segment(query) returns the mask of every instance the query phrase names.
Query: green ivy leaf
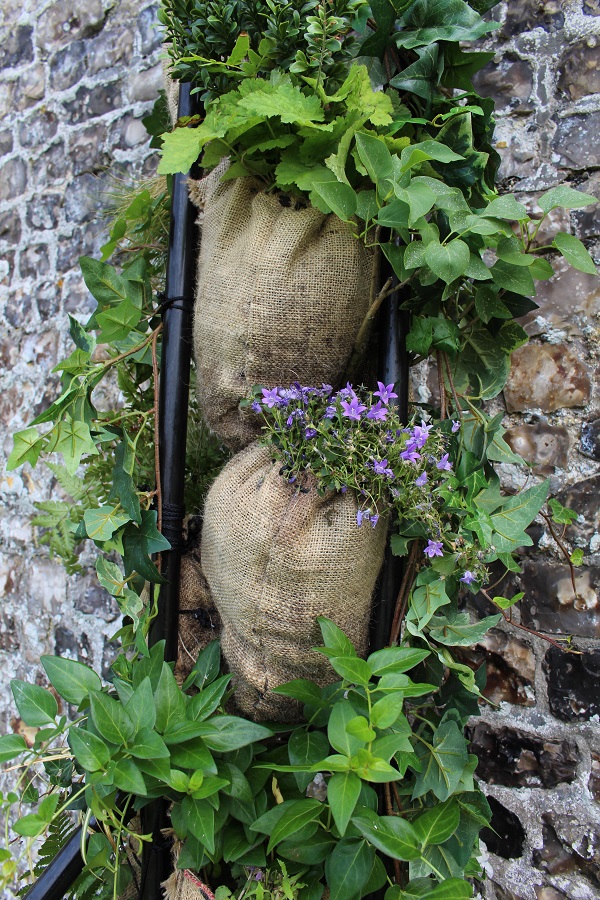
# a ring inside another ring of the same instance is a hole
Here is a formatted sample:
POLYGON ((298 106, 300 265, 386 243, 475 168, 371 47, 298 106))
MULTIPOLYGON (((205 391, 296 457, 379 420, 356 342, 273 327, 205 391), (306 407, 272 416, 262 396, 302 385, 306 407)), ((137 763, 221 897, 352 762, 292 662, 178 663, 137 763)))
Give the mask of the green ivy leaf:
MULTIPOLYGON (((458 786, 464 769, 468 762, 468 756, 466 740, 456 722, 451 720, 442 723, 434 733, 431 744, 419 743, 416 749, 422 764, 422 770, 417 773, 412 798, 420 797, 431 790, 441 802, 448 799, 458 786)), ((415 838, 420 849, 420 841, 415 833, 415 838)))
POLYGON ((112 306, 95 316, 96 321, 101 330, 98 340, 102 343, 113 343, 127 337, 138 324, 142 317, 141 310, 134 305, 129 295, 117 305, 112 306))
POLYGON ((433 272, 446 283, 450 283, 465 273, 470 263, 470 251, 468 245, 460 239, 455 239, 446 244, 442 244, 436 241, 432 241, 426 246, 424 258, 426 263, 433 272))
POLYGON ((515 199, 514 195, 510 194, 506 194, 494 200, 483 210, 482 215, 486 217, 491 217, 510 220, 521 221, 526 221, 529 217, 526 207, 515 199))
POLYGON ((529 268, 514 265, 499 259, 490 270, 494 282, 501 288, 510 292, 530 297, 536 295, 536 288, 529 268))
POLYGON ((61 697, 71 704, 78 705, 88 696, 90 691, 101 690, 101 679, 94 670, 87 666, 74 660, 53 656, 41 656, 41 662, 51 683, 61 697))
POLYGON ((129 516, 119 511, 117 507, 105 506, 97 509, 89 509, 84 511, 84 521, 87 535, 92 539, 100 542, 109 540, 117 530, 130 521, 129 516))
POLYGON ((531 545, 532 541, 525 533, 525 529, 529 526, 539 512, 546 500, 548 492, 548 483, 541 483, 505 500, 501 508, 491 516, 494 531, 493 542, 497 552, 510 552, 518 547, 531 545))
POLYGON ((444 616, 434 616, 429 623, 429 636, 438 643, 447 646, 468 646, 477 642, 486 634, 489 629, 497 624, 501 616, 495 615, 484 618, 472 624, 468 613, 449 612, 444 616))
POLYGON ((36 428, 32 427, 15 433, 13 438, 14 445, 7 462, 7 471, 12 471, 27 461, 34 468, 41 452, 47 442, 47 440, 39 435, 36 428))
POLYGON ((331 211, 343 221, 348 221, 356 214, 357 206, 357 196, 354 190, 348 185, 338 182, 329 182, 313 183, 313 190, 324 202, 331 211))
POLYGON ((423 848, 428 845, 435 845, 443 843, 457 830, 460 820, 460 808, 455 800, 451 799, 427 810, 412 823, 423 848))
POLYGON ((117 305, 126 299, 128 294, 127 282, 118 274, 113 266, 89 257, 81 257, 79 261, 85 283, 93 297, 97 300, 101 310, 117 305))
POLYGON ((42 727, 49 724, 54 725, 58 710, 57 702, 54 696, 47 690, 37 685, 33 685, 13 678, 10 684, 19 715, 26 725, 33 727, 42 727))
POLYGON ((519 592, 509 599, 501 596, 494 596, 493 599, 494 604, 500 608, 504 610, 509 608, 514 605, 524 597, 524 592, 519 592))
POLYGON ((558 233, 553 240, 553 245, 571 266, 585 273, 594 275, 598 274, 595 264, 585 245, 576 236, 566 233, 558 233))
POLYGON ((78 467, 83 455, 98 455, 98 450, 92 438, 89 426, 84 422, 68 416, 59 422, 52 432, 51 437, 46 449, 50 452, 62 452, 68 474, 74 474, 78 467))

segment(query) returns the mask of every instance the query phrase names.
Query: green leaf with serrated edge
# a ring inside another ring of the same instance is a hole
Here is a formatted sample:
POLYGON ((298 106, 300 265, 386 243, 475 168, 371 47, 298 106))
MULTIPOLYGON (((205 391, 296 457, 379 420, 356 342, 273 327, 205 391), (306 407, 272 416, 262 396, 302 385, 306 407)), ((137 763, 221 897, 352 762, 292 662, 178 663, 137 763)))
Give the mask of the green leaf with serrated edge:
POLYGON ((84 511, 84 521, 87 535, 94 540, 99 541, 106 541, 110 539, 115 532, 130 520, 128 515, 118 511, 118 507, 106 506, 96 509, 89 509, 84 511))
POLYGON ((101 690, 101 679, 91 668, 74 660, 53 656, 42 656, 40 660, 52 685, 67 702, 78 705, 87 697, 92 690, 101 690))
POLYGON ((114 597, 118 597, 122 594, 126 581, 119 567, 114 563, 108 560, 104 557, 100 556, 96 561, 96 571, 99 583, 114 597))
POLYGON ((59 452, 63 454, 66 469, 70 475, 74 474, 79 465, 83 455, 98 455, 98 450, 92 438, 89 426, 84 421, 77 421, 73 418, 67 416, 60 421, 51 433, 50 439, 46 448, 48 452, 59 452))
POLYGON ((123 550, 123 559, 127 576, 135 571, 146 580, 156 584, 164 583, 165 579, 160 574, 149 557, 148 543, 142 531, 133 522, 129 521, 122 534, 123 550))
POLYGON ((441 244, 435 241, 430 242, 425 250, 424 259, 429 268, 440 278, 448 284, 465 273, 470 261, 470 251, 468 245, 459 239, 455 239, 447 244, 441 244))
POLYGON ((304 799, 293 802, 285 811, 274 826, 270 834, 270 838, 267 849, 268 854, 281 841, 297 833, 302 827, 318 818, 323 810, 323 804, 315 799, 304 799))
POLYGON ((401 692, 397 695, 391 694, 383 697, 372 706, 370 717, 371 723, 376 727, 382 729, 386 729, 392 726, 397 720, 402 712, 404 697, 401 692))
POLYGON ((493 601, 495 605, 502 609, 507 609, 511 607, 524 597, 524 592, 519 592, 509 599, 499 596, 494 596, 493 601))
POLYGON ((285 124, 311 125, 325 121, 324 111, 319 100, 316 96, 305 96, 299 88, 288 82, 277 85, 274 89, 266 90, 259 88, 248 95, 240 98, 238 104, 246 113, 262 118, 278 117, 285 124))
POLYGON ((56 699, 49 691, 37 685, 33 685, 13 678, 10 684, 19 715, 26 725, 33 727, 41 727, 55 723, 55 719, 58 713, 58 708, 56 699))
POLYGON ((157 731, 162 734, 168 733, 175 723, 184 721, 186 710, 184 697, 179 688, 172 670, 167 663, 163 663, 161 674, 154 695, 154 701, 156 709, 156 719, 155 726, 157 731))
POLYGON ((382 675, 388 672, 396 672, 401 673, 409 670, 417 665, 430 655, 430 651, 418 649, 410 647, 388 647, 370 654, 367 660, 374 675, 382 675))
POLYGON ((352 822, 366 839, 377 849, 394 859, 408 861, 420 857, 420 842, 414 829, 410 823, 400 817, 371 815, 367 818, 364 813, 359 816, 353 817, 352 822))
POLYGON ((446 616, 441 617, 437 616, 433 617, 429 624, 429 634, 431 638, 441 644, 448 646, 468 646, 475 643, 483 637, 489 629, 497 624, 501 616, 495 615, 487 617, 471 624, 468 613, 449 612, 446 616))
POLYGON ((356 712, 348 700, 344 700, 335 704, 331 711, 327 730, 329 742, 334 749, 348 757, 353 756, 360 748, 364 747, 365 742, 349 734, 346 729, 348 722, 356 716, 356 712))
POLYGON ((163 141, 161 149, 162 158, 158 167, 158 174, 165 175, 180 173, 187 173, 198 159, 202 145, 202 135, 198 129, 188 128, 177 128, 171 133, 165 133, 161 136, 163 141))
MULTIPOLYGON (((423 764, 422 770, 417 773, 412 796, 415 799, 422 796, 429 791, 433 792, 437 798, 443 802, 457 789, 463 771, 468 762, 467 741, 455 721, 448 721, 441 724, 433 735, 431 745, 419 740, 415 749, 423 764)), ((417 841, 420 848, 420 842, 417 836, 417 841)))
POLYGON ((505 500, 501 508, 492 515, 491 519, 494 530, 493 542, 497 552, 509 552, 527 544, 521 543, 525 529, 529 526, 539 512, 546 500, 549 488, 548 483, 541 483, 505 500))
MULTIPOLYGON (((109 500, 113 501, 117 500, 133 522, 139 525, 141 522, 141 512, 139 499, 132 476, 119 464, 118 460, 113 468, 112 477, 113 482, 109 496, 109 500)), ((118 447, 114 457, 118 457, 119 451, 118 447)), ((124 449, 124 443, 120 445, 124 449)))
POLYGON ((117 761, 112 772, 113 780, 115 786, 126 792, 135 794, 142 797, 146 795, 147 791, 145 780, 141 772, 135 763, 129 759, 124 758, 117 761))
POLYGON ((91 711, 94 724, 101 736, 111 743, 122 745, 127 743, 133 736, 135 732, 135 726, 121 704, 114 699, 99 691, 91 691, 90 696, 91 711))
POLYGON ((40 453, 47 443, 47 439, 39 435, 36 428, 31 427, 19 432, 15 432, 13 439, 14 445, 7 462, 7 471, 12 471, 27 461, 33 468, 37 463, 40 453))
POLYGON ((566 233, 558 233, 553 240, 553 245, 561 254, 568 263, 575 268, 585 273, 594 275, 598 274, 595 264, 585 245, 576 236, 566 233))
POLYGON ((223 696, 232 677, 231 675, 225 675, 203 689, 203 690, 193 697, 188 705, 187 714, 188 718, 196 720, 206 720, 217 709, 221 702, 223 696))
POLYGON ((28 747, 22 735, 14 734, 6 734, 0 736, 0 763, 12 760, 21 754, 27 751, 28 747))
POLYGON ((444 843, 458 829, 460 820, 460 808, 455 800, 451 799, 427 810, 416 818, 412 823, 422 847, 444 843))
POLYGON ((169 758, 170 754, 169 750, 160 736, 150 728, 143 728, 136 732, 135 738, 131 743, 130 751, 132 756, 138 758, 152 759, 169 758))
POLYGON ((356 656, 348 657, 336 657, 330 659, 331 666, 345 680, 355 684, 367 685, 370 681, 371 673, 370 667, 366 661, 356 656))
POLYGON ((335 773, 330 779, 327 786, 327 801, 341 837, 345 834, 348 823, 355 809, 361 790, 361 780, 355 773, 351 772, 335 773))
POLYGON ((335 656, 348 657, 357 656, 356 651, 352 643, 340 628, 331 620, 323 616, 318 616, 317 619, 322 635, 325 647, 335 652, 335 656))
MULTIPOLYGON (((319 731, 296 729, 290 734, 287 747, 290 765, 308 766, 322 759, 327 755, 329 748, 329 743, 325 735, 319 731)), ((297 772, 294 776, 299 789, 304 792, 312 780, 312 776, 305 772, 297 772)))
POLYGON ((555 208, 576 209, 582 208, 588 205, 598 203, 597 198, 566 186, 562 185, 551 189, 540 196, 537 203, 541 210, 546 214, 555 208))
POLYGON ((68 737, 69 745, 79 764, 88 771, 92 772, 105 770, 110 760, 111 755, 109 749, 101 738, 94 734, 82 728, 73 727, 69 730, 68 737))
POLYGON ((325 862, 325 873, 330 892, 330 900, 347 900, 360 896, 361 890, 366 883, 372 870, 374 855, 372 848, 364 841, 342 839, 336 845, 330 857, 325 862))
POLYGON ((357 196, 354 190, 348 185, 337 182, 322 182, 313 184, 313 190, 325 203, 334 214, 343 221, 348 221, 356 214, 357 206, 357 196))

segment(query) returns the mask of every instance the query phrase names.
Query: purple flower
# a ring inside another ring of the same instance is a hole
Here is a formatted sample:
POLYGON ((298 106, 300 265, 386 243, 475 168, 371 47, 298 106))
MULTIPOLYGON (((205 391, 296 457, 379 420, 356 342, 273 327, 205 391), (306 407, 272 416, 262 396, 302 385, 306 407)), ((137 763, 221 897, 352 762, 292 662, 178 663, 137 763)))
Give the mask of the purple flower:
POLYGON ((305 415, 304 410, 300 409, 295 409, 289 416, 286 423, 289 428, 293 425, 294 420, 299 419, 303 419, 305 415))
POLYGON ((260 413, 259 414, 262 412, 262 407, 259 401, 255 399, 251 405, 251 409, 256 413, 260 413))
POLYGON ((278 388, 273 388, 272 390, 262 389, 263 401, 268 408, 272 408, 275 406, 283 406, 287 405, 286 399, 281 397, 278 392, 278 388))
POLYGON ((421 449, 425 445, 432 427, 431 425, 427 425, 422 421, 420 426, 414 426, 412 433, 412 438, 417 449, 421 449))
POLYGON ((449 461, 449 454, 446 452, 436 464, 436 468, 439 470, 448 471, 452 471, 452 465, 449 461))
POLYGON ((371 516, 370 517, 370 521, 372 528, 375 528, 379 519, 379 514, 375 514, 371 516))
POLYGON ((386 385, 378 380, 378 390, 374 392, 374 396, 379 396, 382 403, 387 405, 389 400, 399 397, 394 391, 394 385, 393 383, 386 385))
POLYGON ((357 396, 351 384, 348 381, 346 387, 342 389, 338 392, 337 397, 343 400, 356 400, 357 396))
POLYGON ((356 421, 359 421, 361 417, 361 413, 367 409, 366 405, 361 404, 356 396, 349 401, 342 400, 341 404, 344 416, 356 421))
POLYGON ((359 509, 356 515, 358 528, 362 526, 364 520, 370 521, 370 509, 364 510, 359 509))
POLYGON ((460 429, 461 425, 460 421, 453 421, 452 424, 452 433, 455 433, 460 429))
POLYGON ((333 390, 332 385, 324 383, 322 385, 322 390, 321 392, 323 397, 327 397, 330 396, 333 390))
POLYGON ((326 409, 324 414, 324 418, 331 419, 333 419, 336 414, 336 407, 333 405, 329 405, 326 409))
POLYGON ((305 430, 305 438, 307 439, 311 439, 315 437, 317 433, 316 429, 312 427, 307 427, 305 430))
POLYGON ((477 580, 477 578, 475 574, 469 570, 466 570, 463 575, 460 579, 460 581, 468 585, 477 580))
POLYGON ((370 420, 381 420, 385 421, 387 417, 387 410, 385 406, 379 401, 367 412, 366 418, 370 420))
POLYGON ((426 472, 425 471, 416 479, 415 484, 420 487, 425 485, 427 483, 428 477, 426 472))
POLYGON ((419 453, 414 449, 414 445, 411 445, 411 442, 408 442, 406 448, 400 455, 401 459, 405 461, 412 462, 418 461, 421 457, 419 453))
POLYGON ((387 458, 380 461, 372 459, 371 463, 376 474, 385 474, 386 470, 388 466, 388 462, 387 458))
POLYGON ((442 547, 443 546, 442 542, 435 541, 429 540, 428 544, 424 550, 424 554, 431 559, 438 556, 441 557, 443 556, 442 547))
POLYGON ((340 488, 340 492, 343 494, 345 494, 346 493, 348 489, 347 485, 342 485, 340 488))

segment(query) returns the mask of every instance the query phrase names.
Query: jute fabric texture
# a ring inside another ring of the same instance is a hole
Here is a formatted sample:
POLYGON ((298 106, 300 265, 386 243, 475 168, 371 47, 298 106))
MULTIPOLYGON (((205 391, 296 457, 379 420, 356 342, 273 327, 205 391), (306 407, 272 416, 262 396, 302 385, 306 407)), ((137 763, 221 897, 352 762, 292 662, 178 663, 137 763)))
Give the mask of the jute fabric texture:
POLYGON ((242 178, 220 183, 224 165, 190 188, 190 196, 204 210, 198 269, 194 324, 194 343, 199 403, 206 421, 224 443, 237 451, 259 435, 259 418, 250 411, 238 411, 238 404, 257 383, 268 388, 298 381, 306 385, 329 383, 339 387, 358 331, 368 309, 374 253, 352 235, 348 226, 332 214, 327 216, 311 206, 297 210, 288 198, 264 193, 253 178, 242 178))
POLYGON ((181 559, 179 609, 178 656, 174 673, 180 685, 187 678, 200 653, 211 641, 219 638, 221 625, 219 616, 210 593, 209 587, 203 572, 199 547, 184 554, 181 559))
POLYGON ((309 678, 322 685, 338 679, 325 657, 311 649, 323 643, 316 617, 322 615, 329 617, 344 630, 360 652, 366 652, 372 594, 383 559, 387 528, 383 519, 376 528, 356 526, 357 501, 351 492, 320 497, 313 485, 307 493, 299 493, 279 475, 280 463, 272 463, 269 449, 256 442, 235 456, 225 467, 210 490, 206 501, 202 539, 202 566, 222 622, 222 649, 235 681, 237 703, 242 713, 255 720, 296 721, 301 707, 293 701, 270 692, 277 685, 298 678, 309 678))

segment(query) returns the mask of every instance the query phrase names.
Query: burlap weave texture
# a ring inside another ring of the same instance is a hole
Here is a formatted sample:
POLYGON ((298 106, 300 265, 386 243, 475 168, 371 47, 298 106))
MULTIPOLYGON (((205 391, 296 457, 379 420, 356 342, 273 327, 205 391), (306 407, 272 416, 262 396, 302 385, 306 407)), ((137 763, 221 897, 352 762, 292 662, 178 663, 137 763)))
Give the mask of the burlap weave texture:
POLYGON ((259 419, 251 412, 238 411, 238 405, 256 383, 269 388, 295 381, 308 385, 324 382, 339 386, 360 326, 368 309, 374 253, 352 235, 348 226, 333 215, 326 216, 313 207, 298 209, 283 205, 279 196, 262 192, 253 178, 240 178, 221 184, 219 180, 225 169, 223 165, 190 189, 191 198, 204 210, 194 320, 194 342, 199 402, 207 423, 226 444, 235 450, 244 447, 259 434, 259 419))
POLYGON ((269 691, 274 687, 293 678, 309 678, 323 685, 337 679, 326 658, 310 649, 323 643, 316 617, 326 615, 339 625, 363 654, 367 648, 371 598, 383 558, 387 531, 383 519, 375 529, 356 526, 357 500, 350 492, 321 498, 314 487, 307 493, 299 493, 279 475, 280 464, 271 462, 270 450, 256 442, 234 457, 223 470, 208 493, 202 537, 202 558, 204 573, 223 623, 222 640, 223 654, 235 678, 237 703, 244 715, 257 720, 291 721, 298 716, 299 705, 269 691))

